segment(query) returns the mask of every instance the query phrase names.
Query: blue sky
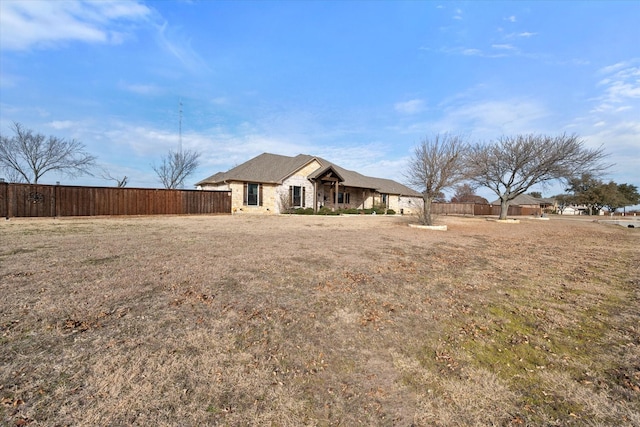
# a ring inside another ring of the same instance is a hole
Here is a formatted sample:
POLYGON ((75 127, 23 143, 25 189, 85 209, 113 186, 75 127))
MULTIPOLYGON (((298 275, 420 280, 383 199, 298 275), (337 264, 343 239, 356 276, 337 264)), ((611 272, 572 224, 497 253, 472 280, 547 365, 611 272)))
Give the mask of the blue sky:
MULTIPOLYGON (((402 181, 412 149, 426 136, 447 132, 462 135, 475 142, 522 133, 577 133, 590 148, 603 145, 615 165, 603 179, 640 185, 640 1, 439 2, 435 1, 146 1, 0 1, 0 128, 5 135, 14 121, 41 133, 80 140, 112 176, 128 176, 131 187, 160 187, 151 165, 180 143, 180 115, 182 119, 182 146, 202 152, 201 165, 186 187, 218 171, 224 171, 263 152, 294 156, 301 153, 316 155, 365 174, 402 181)), ((99 176, 71 179, 50 173, 41 182, 86 185, 113 185, 99 176)), ((542 191, 548 196, 562 191, 558 185, 542 191)), ((485 189, 478 194, 494 199, 485 189)))

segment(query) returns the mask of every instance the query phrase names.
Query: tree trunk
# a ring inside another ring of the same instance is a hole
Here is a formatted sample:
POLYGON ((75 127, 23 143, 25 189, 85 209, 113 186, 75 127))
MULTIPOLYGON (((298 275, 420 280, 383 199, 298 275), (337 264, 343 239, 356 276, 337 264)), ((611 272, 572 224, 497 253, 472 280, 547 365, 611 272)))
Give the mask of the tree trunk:
POLYGON ((509 203, 510 202, 506 199, 501 199, 501 208, 499 218, 501 220, 506 220, 507 218, 509 203))
POLYGON ((430 226, 433 225, 432 214, 432 204, 433 198, 429 197, 423 197, 423 221, 424 225, 430 226))

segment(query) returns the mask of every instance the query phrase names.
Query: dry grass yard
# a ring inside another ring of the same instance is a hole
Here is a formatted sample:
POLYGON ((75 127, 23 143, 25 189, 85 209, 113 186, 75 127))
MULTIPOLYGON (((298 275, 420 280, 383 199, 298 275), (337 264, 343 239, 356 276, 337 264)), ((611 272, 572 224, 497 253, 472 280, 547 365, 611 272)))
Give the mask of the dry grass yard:
POLYGON ((409 217, 365 217, 271 216, 217 216, 65 219, 14 219, 0 222, 0 423, 9 426, 202 426, 544 426, 640 426, 640 230, 576 219, 522 220, 520 224, 502 224, 478 218, 441 217, 447 232, 408 228, 409 217))

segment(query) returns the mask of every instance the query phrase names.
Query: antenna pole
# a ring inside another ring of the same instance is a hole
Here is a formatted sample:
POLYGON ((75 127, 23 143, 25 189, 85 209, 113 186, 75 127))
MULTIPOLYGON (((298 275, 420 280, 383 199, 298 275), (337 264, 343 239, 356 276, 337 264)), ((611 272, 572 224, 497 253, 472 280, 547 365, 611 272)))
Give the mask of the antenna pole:
POLYGON ((182 154, 182 112, 183 114, 182 107, 182 102, 180 98, 179 105, 179 153, 182 154))

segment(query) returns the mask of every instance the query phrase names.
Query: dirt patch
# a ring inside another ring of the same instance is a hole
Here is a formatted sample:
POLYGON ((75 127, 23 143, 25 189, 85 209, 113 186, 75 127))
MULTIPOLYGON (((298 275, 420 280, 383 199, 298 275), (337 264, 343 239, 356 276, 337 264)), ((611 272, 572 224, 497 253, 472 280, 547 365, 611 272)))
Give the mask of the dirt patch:
POLYGON ((0 223, 0 420, 9 425, 407 425, 640 425, 640 239, 636 230, 577 220, 524 221, 507 225, 476 218, 440 217, 447 232, 426 232, 408 227, 409 217, 254 216, 147 217, 107 219, 13 220, 0 223))

